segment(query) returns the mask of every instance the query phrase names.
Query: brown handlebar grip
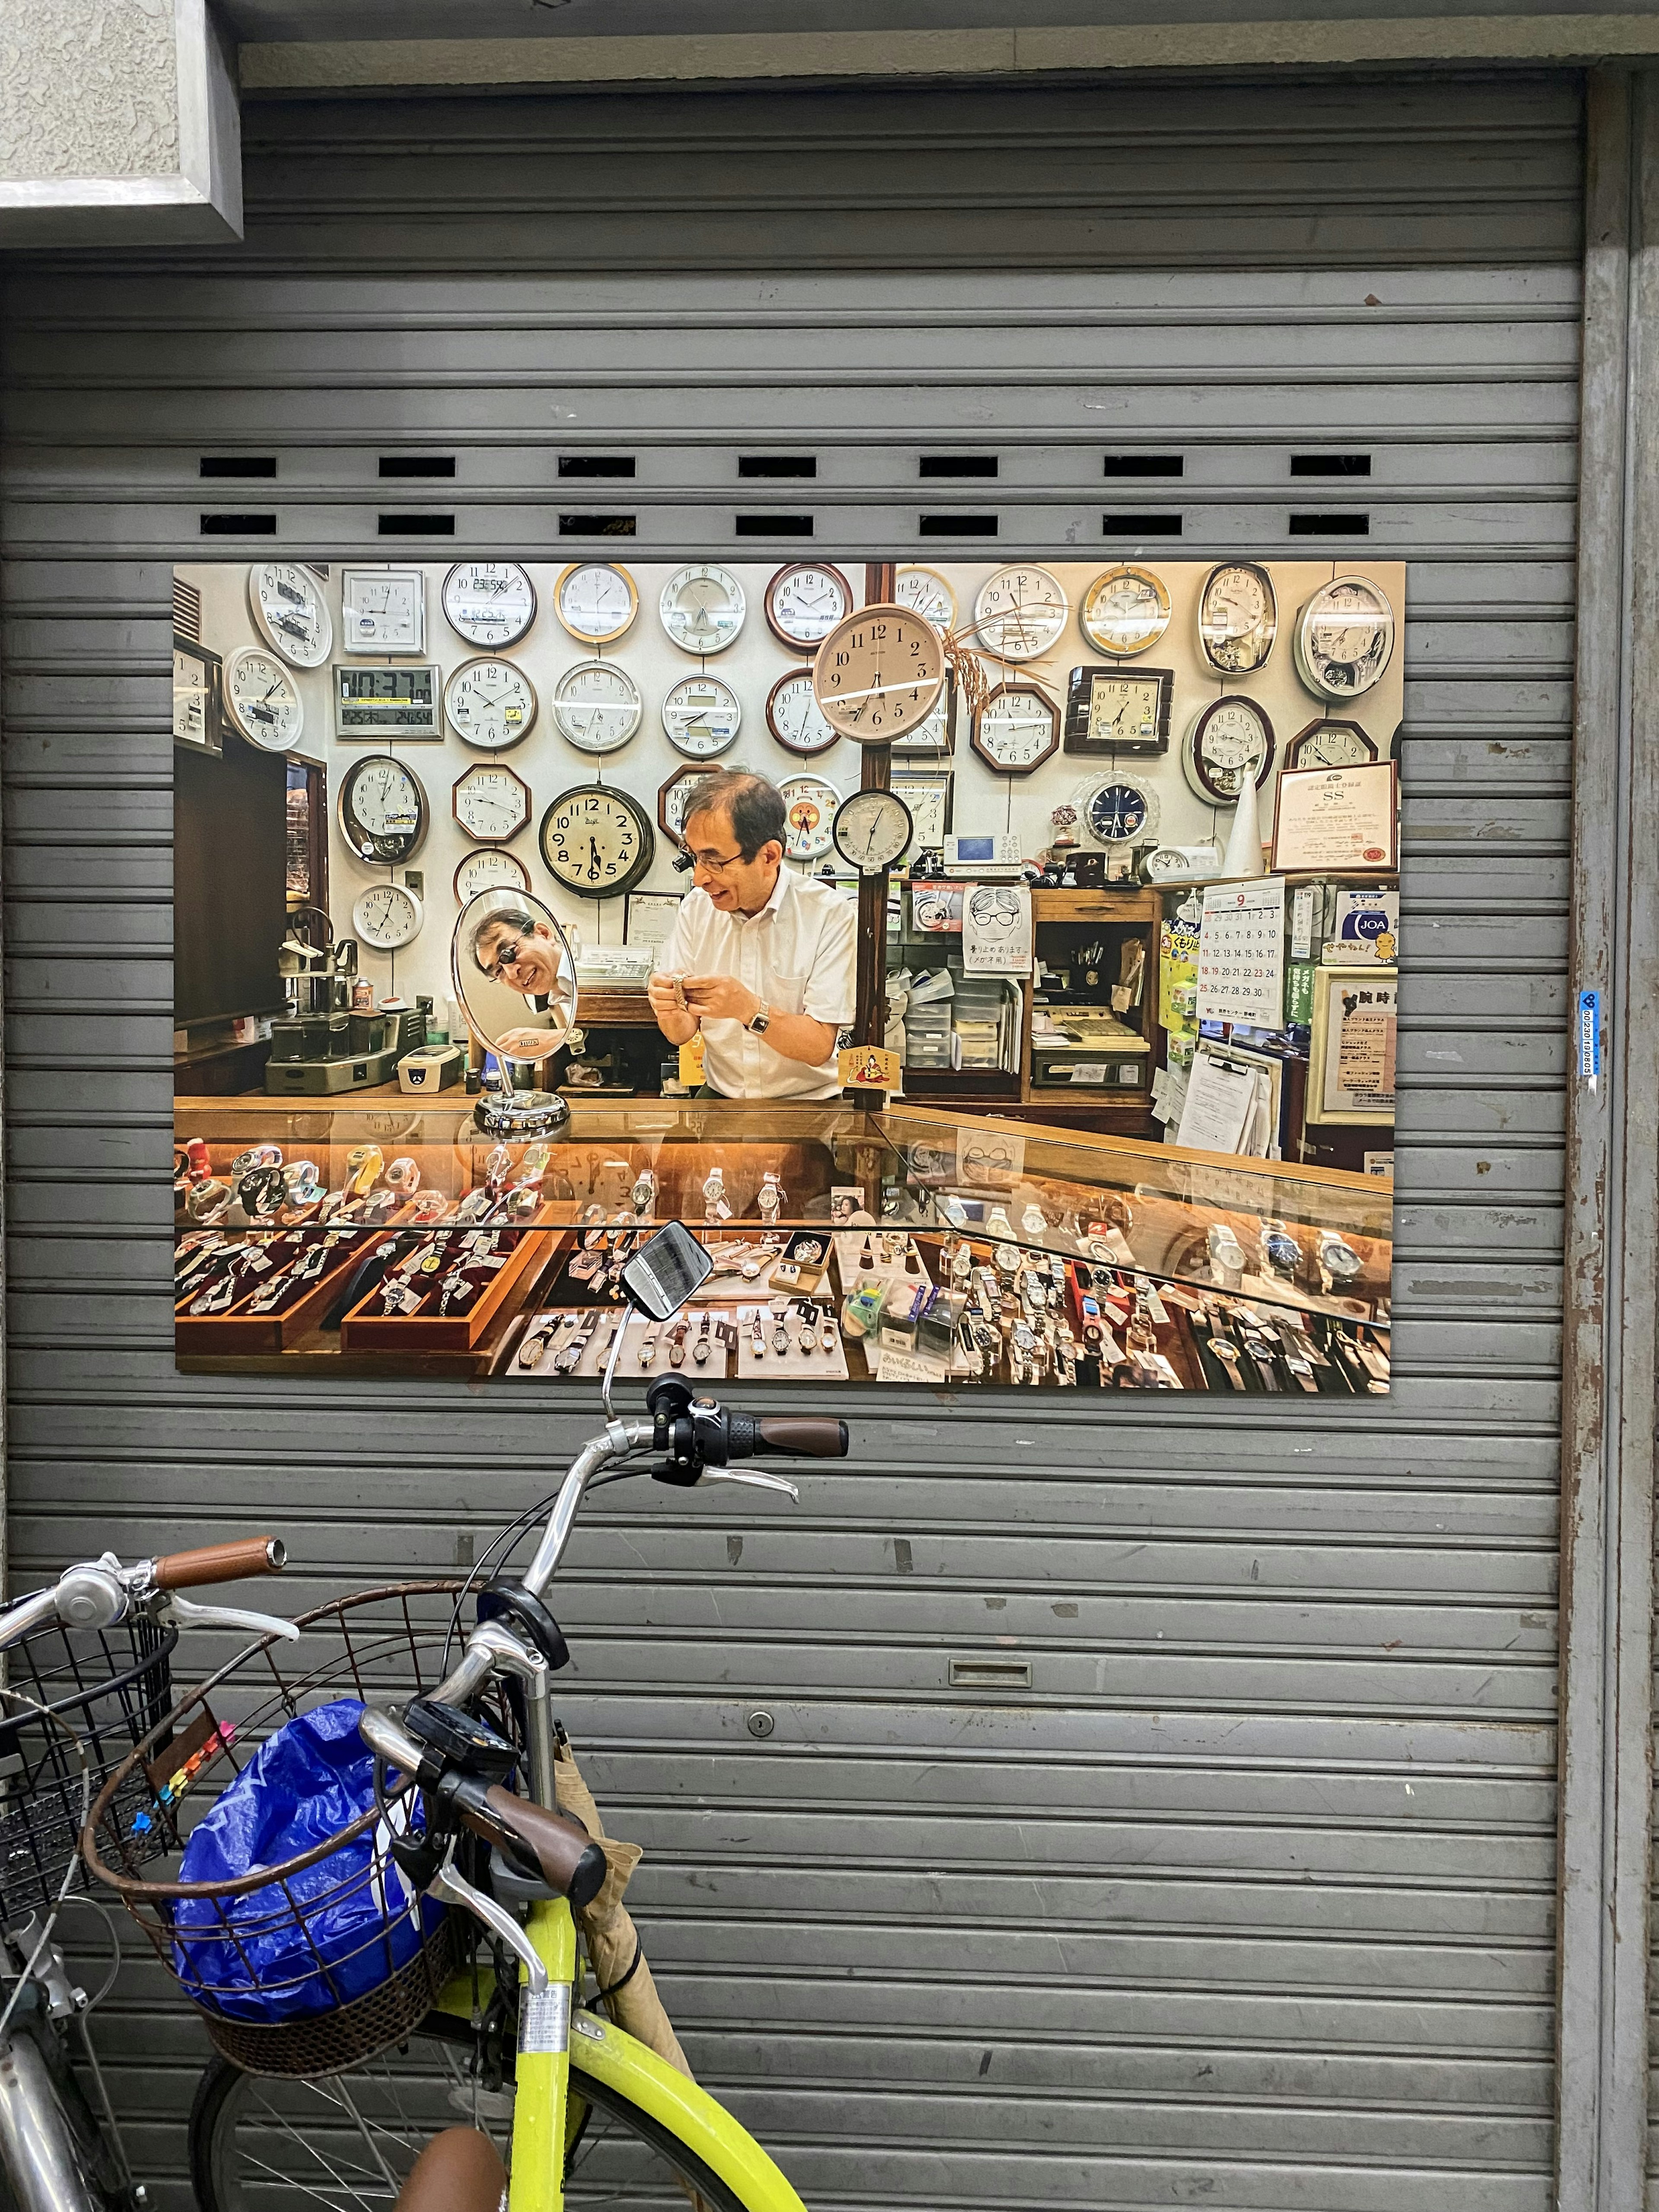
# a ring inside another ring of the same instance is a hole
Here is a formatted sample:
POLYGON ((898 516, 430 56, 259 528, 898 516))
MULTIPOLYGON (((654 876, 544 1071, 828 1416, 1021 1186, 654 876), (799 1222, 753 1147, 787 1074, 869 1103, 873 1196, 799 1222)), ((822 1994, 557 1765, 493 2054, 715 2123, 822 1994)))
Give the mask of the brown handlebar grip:
POLYGON ((175 1589, 234 1581, 252 1577, 280 1572, 287 1561, 286 1547, 280 1538, 264 1535, 168 1554, 155 1560, 152 1570, 155 1586, 161 1589, 175 1589))
POLYGON ((846 1457, 849 1448, 849 1435, 846 1422, 832 1417, 775 1416, 757 1419, 755 1428, 759 1445, 770 1450, 798 1455, 822 1457, 846 1457))
POLYGON ((606 1862, 602 1850, 576 1823, 495 1785, 485 1791, 484 1802, 502 1830, 533 1856, 548 1886, 579 1909, 596 1897, 606 1876, 606 1862))

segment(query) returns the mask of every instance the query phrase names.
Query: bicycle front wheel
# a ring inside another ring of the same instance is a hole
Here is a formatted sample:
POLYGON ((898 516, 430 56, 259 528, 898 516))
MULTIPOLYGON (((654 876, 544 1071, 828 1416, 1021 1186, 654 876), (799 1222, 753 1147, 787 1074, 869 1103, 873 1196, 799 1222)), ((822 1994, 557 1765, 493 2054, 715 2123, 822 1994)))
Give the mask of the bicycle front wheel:
MULTIPOLYGON (((199 2085, 190 2123, 190 2168, 199 2212, 288 2212, 302 2204, 332 2212, 388 2212, 425 2144, 443 2128, 471 2124, 487 2134, 510 2166, 512 2084, 494 2091, 482 2086, 481 2053, 459 2023, 449 2021, 434 2032, 424 2022, 406 2045, 339 2075, 310 2081, 268 2079, 248 2075, 221 2057, 210 2063, 199 2085)), ((658 2121, 614 2087, 573 2073, 567 2120, 565 2195, 574 2212, 687 2212, 687 2191, 711 2212, 749 2212, 743 2200, 658 2121)))

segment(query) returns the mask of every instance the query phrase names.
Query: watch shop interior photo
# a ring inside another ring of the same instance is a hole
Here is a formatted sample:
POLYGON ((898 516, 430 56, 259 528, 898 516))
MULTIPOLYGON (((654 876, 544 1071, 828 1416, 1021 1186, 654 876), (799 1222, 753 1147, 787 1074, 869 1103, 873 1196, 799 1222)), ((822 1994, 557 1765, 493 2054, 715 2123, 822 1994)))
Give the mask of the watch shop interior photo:
POLYGON ((174 571, 176 1345, 179 1361, 537 1378, 629 1373, 1373 1396, 1389 1390, 1403 565, 1293 562, 330 563, 279 559, 174 571), (715 1263, 699 1299, 666 1330, 627 1316, 620 1270, 652 1224, 691 1226, 715 1263))

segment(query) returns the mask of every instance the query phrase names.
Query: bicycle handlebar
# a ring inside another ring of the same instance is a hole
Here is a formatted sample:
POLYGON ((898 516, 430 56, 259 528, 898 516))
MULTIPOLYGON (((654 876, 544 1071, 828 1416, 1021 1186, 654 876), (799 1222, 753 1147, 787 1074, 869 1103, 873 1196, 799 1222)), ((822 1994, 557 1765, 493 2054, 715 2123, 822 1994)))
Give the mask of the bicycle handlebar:
POLYGON ((151 1580, 155 1589, 166 1590, 209 1585, 283 1571, 288 1556, 283 1540, 273 1536, 257 1536, 165 1555, 151 1562, 151 1580))

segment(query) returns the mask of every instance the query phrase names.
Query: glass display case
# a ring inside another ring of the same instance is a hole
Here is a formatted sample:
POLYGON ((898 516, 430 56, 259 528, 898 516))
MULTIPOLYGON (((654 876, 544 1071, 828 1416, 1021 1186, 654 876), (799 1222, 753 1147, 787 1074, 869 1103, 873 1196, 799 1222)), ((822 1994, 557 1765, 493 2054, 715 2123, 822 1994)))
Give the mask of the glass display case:
POLYGON ((617 1373, 635 1378, 672 1368, 726 1381, 1184 1389, 1364 1395, 1388 1390, 1391 1187, 1385 1179, 1237 1158, 947 1110, 661 1099, 577 1100, 560 1135, 500 1142, 477 1128, 471 1099, 428 1102, 384 1097, 302 1107, 259 1097, 176 1102, 176 1352, 183 1366, 505 1376, 527 1381, 597 1374, 623 1329, 617 1373), (668 1218, 684 1220, 708 1246, 715 1271, 686 1316, 661 1329, 625 1312, 619 1266, 636 1240, 668 1218))

